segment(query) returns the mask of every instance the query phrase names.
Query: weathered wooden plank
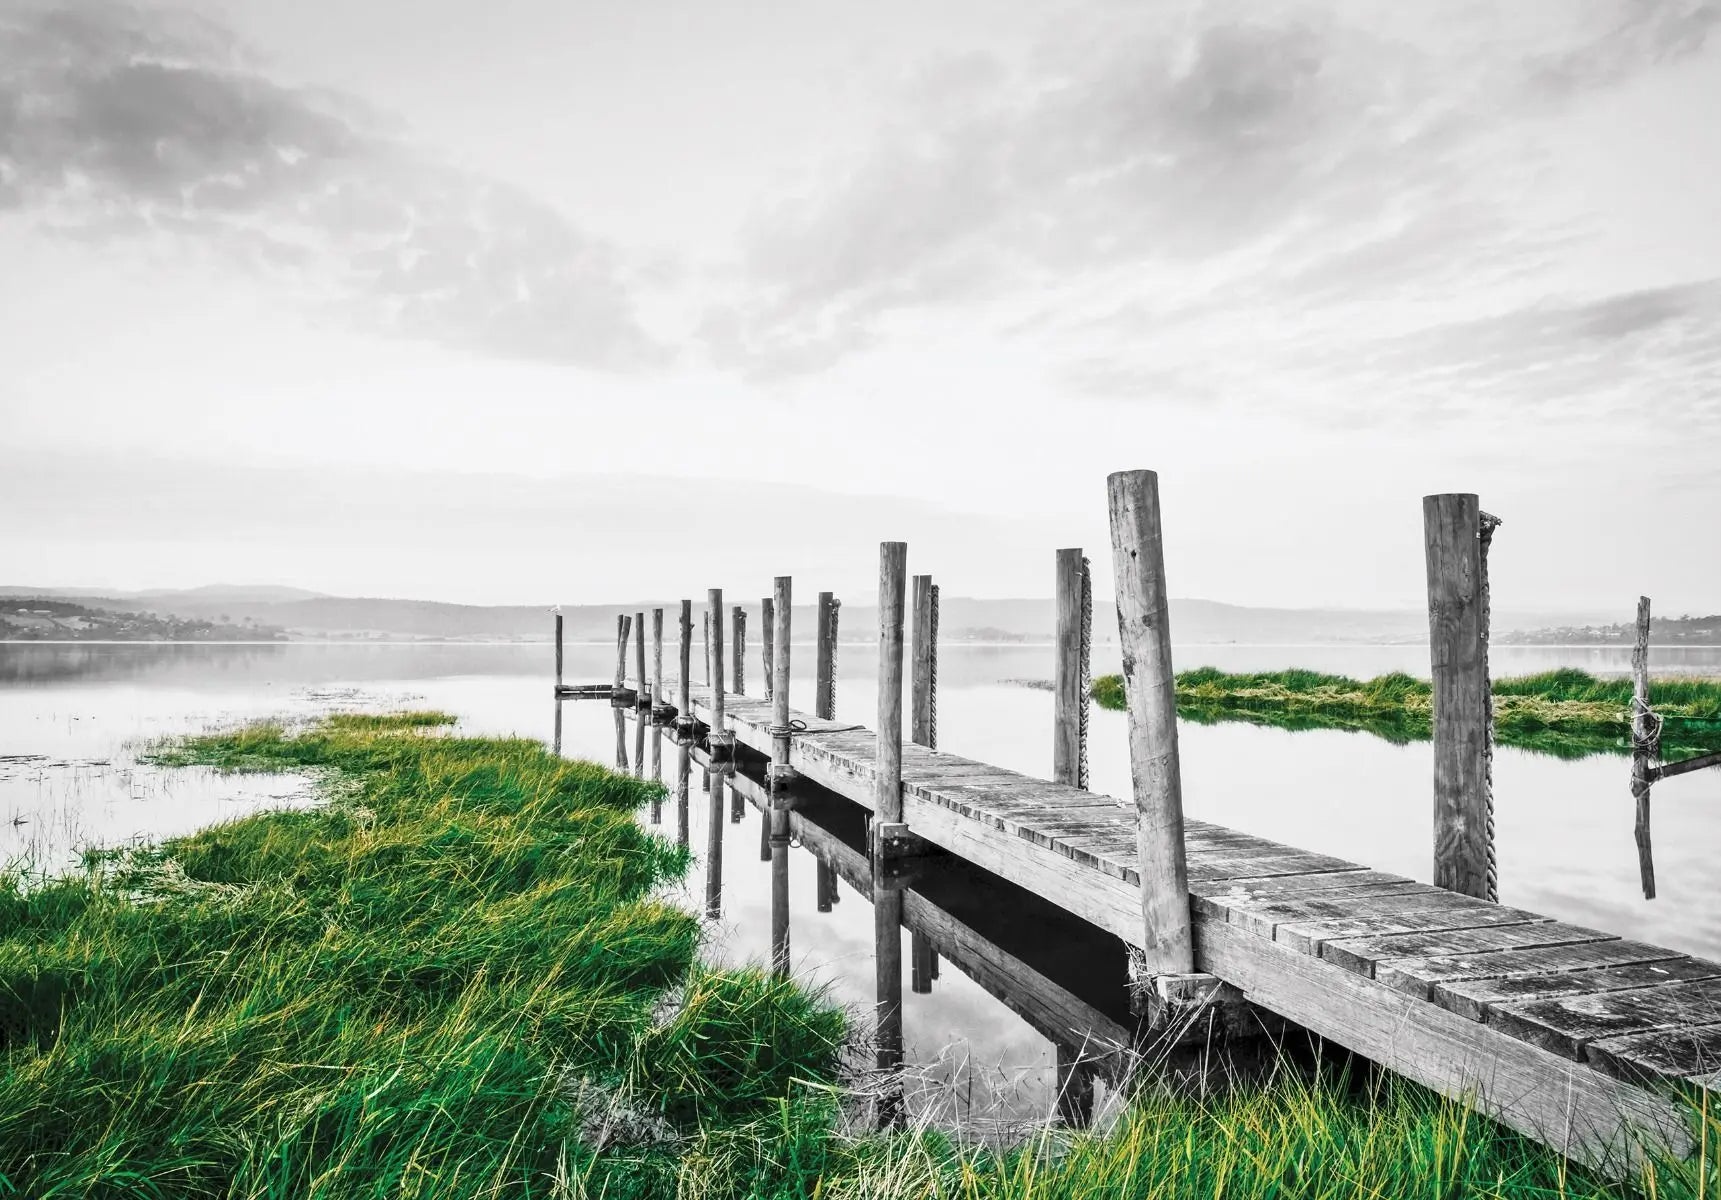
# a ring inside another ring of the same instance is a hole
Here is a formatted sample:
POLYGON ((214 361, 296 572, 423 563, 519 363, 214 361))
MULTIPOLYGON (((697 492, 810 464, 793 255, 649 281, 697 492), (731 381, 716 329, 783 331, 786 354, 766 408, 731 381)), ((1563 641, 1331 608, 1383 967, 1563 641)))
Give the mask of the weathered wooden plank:
POLYGON ((1721 1093, 1721 1022, 1699 1026, 1634 1034, 1599 1040, 1586 1047, 1586 1060, 1619 1078, 1650 1083, 1666 1080, 1680 1080, 1715 1093, 1721 1093))
POLYGON ((1578 1058, 1588 1043, 1627 1034, 1711 1023, 1721 1011, 1721 977, 1618 991, 1582 994, 1494 1006, 1486 1016, 1489 1026, 1567 1057, 1578 1058))
POLYGON ((1667 1100, 1610 1077, 1353 973, 1221 922, 1198 917, 1195 926, 1198 965, 1241 989, 1247 999, 1446 1095, 1473 1100, 1485 1113, 1581 1162, 1619 1174, 1640 1156, 1639 1138, 1680 1157, 1694 1148, 1682 1113, 1667 1100))
POLYGON ((1322 948, 1322 957, 1348 969, 1371 975, 1376 961, 1423 957, 1435 957, 1597 941, 1614 940, 1616 935, 1554 921, 1543 922, 1505 925, 1483 929, 1446 929, 1335 939, 1325 942, 1322 948))
POLYGON ((1424 887, 1415 881, 1395 874, 1357 867, 1351 869, 1298 875, 1239 880, 1230 879, 1191 881, 1191 893, 1222 907, 1234 900, 1243 901, 1258 897, 1288 896, 1371 887, 1424 887))
MULTIPOLYGON (((1430 989, 1433 1002, 1476 1019, 1487 1019, 1487 1014, 1499 1005, 1558 996, 1642 987, 1665 983, 1721 977, 1721 970, 1714 964, 1687 958, 1664 958, 1660 960, 1574 970, 1504 976, 1496 978, 1450 981, 1436 984, 1430 989)), ((1622 942, 1587 943, 1577 947, 1544 949, 1602 949, 1617 945, 1636 946, 1641 944, 1622 942)), ((1667 955, 1669 951, 1646 947, 1635 953, 1654 952, 1667 955)))
MULTIPOLYGON (((1411 912, 1468 911, 1476 907, 1472 899, 1415 883, 1329 892, 1268 895, 1227 905, 1228 920, 1271 939, 1279 925, 1305 926, 1323 922, 1352 922, 1363 919, 1411 912)), ((1512 915, 1493 923, 1510 923, 1541 918, 1514 910, 1498 910, 1512 915)))
POLYGON ((1374 978, 1411 994, 1429 996, 1434 984, 1488 980, 1514 976, 1535 977, 1670 959, 1681 957, 1673 951, 1633 941, 1615 939, 1500 951, 1431 956, 1417 955, 1375 961, 1374 978))
POLYGON ((1294 921, 1275 925, 1273 937, 1275 942, 1328 959, 1346 968, 1366 972, 1370 966, 1344 951, 1330 956, 1325 947, 1334 940, 1425 931, 1471 930, 1503 926, 1549 923, 1546 918, 1476 901, 1468 906, 1419 911, 1390 912, 1324 920, 1294 921))

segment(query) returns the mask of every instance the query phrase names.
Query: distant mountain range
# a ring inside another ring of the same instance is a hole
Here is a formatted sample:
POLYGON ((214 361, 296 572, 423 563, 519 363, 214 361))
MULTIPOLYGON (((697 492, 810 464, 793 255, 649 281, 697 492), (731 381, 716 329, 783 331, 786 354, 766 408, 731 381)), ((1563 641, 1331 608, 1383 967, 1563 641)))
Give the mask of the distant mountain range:
MULTIPOLYGON (((336 597, 289 587, 218 585, 174 591, 88 593, 77 589, 0 586, 0 611, 35 597, 100 611, 142 614, 158 622, 195 622, 225 631, 257 628, 268 638, 280 630, 294 640, 541 641, 552 636, 552 613, 548 605, 478 606, 405 599, 336 597)), ((1427 616, 1419 610, 1254 608, 1198 599, 1173 599, 1170 619, 1176 641, 1186 644, 1420 643, 1427 638, 1427 616)), ((941 600, 940 635, 942 640, 970 642, 1043 642, 1052 639, 1056 613, 1051 599, 981 599, 947 596, 941 600)), ((673 640, 679 599, 562 607, 566 637, 572 641, 607 641, 615 636, 617 614, 665 609, 666 633, 673 640)), ((1496 630, 1559 631, 1599 627, 1609 614, 1499 610, 1493 615, 1496 630)), ((876 635, 876 607, 856 603, 841 608, 840 637, 845 642, 871 642, 876 635)), ((1116 642, 1115 609, 1109 602, 1099 602, 1093 614, 1094 638, 1100 644, 1116 642)), ((792 619, 798 632, 812 629, 814 607, 797 605, 792 619)), ((742 601, 749 610, 751 638, 758 638, 758 600, 742 601)), ((1540 634, 1502 634, 1501 640, 1539 640, 1540 634)), ((136 623, 139 641, 150 639, 148 622, 136 623)), ((702 623, 704 604, 695 603, 695 623, 702 623)))

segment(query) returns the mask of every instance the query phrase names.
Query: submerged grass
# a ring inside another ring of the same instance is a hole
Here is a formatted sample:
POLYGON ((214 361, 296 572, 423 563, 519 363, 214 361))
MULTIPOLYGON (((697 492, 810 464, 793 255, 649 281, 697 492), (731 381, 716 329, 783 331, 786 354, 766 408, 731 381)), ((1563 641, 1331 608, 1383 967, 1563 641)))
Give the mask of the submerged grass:
MULTIPOLYGON (((852 1134, 838 1074, 843 1020, 816 996, 757 971, 702 967, 697 919, 652 897, 655 886, 685 870, 687 856, 631 820, 655 786, 548 754, 537 742, 447 736, 439 714, 331 718, 295 731, 265 724, 163 746, 160 761, 241 769, 318 769, 330 801, 318 809, 256 815, 149 849, 93 854, 74 878, 0 880, 0 1197, 796 1197, 1076 1198, 1121 1196, 1582 1197, 1621 1194, 1534 1144, 1402 1080, 1359 1091, 1342 1078, 1296 1076, 1209 1099, 1148 1087, 1108 1133, 1048 1132, 1002 1152, 931 1131, 852 1134)), ((1635 1178, 1631 1191, 1669 1197, 1721 1195, 1713 1156, 1635 1178)), ((1699 1113, 1706 1146, 1721 1144, 1721 1126, 1699 1113)))
MULTIPOLYGON (((1302 670, 1254 673, 1228 673, 1207 666, 1178 674, 1176 681, 1179 715, 1200 723, 1242 721, 1288 729, 1349 729, 1369 732, 1397 743, 1431 738, 1432 691, 1429 683, 1398 671, 1366 680, 1302 670)), ((1502 744, 1567 758, 1630 751, 1630 679, 1599 678, 1581 670, 1565 669, 1493 681, 1496 740, 1502 744)), ((1721 747, 1721 679, 1656 678, 1651 687, 1651 703, 1664 720, 1662 743, 1664 757, 1677 758, 1721 747)), ((1120 710, 1126 707, 1122 676, 1109 674, 1094 680, 1092 694, 1100 706, 1120 710)))

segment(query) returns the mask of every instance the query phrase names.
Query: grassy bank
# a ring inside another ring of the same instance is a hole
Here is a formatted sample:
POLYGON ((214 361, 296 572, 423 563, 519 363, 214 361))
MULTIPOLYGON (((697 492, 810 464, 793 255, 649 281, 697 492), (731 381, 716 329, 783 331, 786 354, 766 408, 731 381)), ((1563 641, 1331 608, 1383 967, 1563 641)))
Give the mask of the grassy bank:
MULTIPOLYGON (((814 996, 755 972, 701 966, 698 920, 652 895, 686 867, 685 856, 631 819, 655 786, 550 756, 535 742, 442 736, 440 713, 338 717, 294 734, 272 724, 185 741, 159 754, 166 763, 317 771, 329 803, 313 810, 256 815, 142 851, 91 855, 84 873, 53 881, 0 881, 0 1196, 49 1197, 904 1197, 1315 1196, 1330 1197, 1585 1196, 1614 1194, 1538 1146, 1402 1081, 1362 1093, 1339 1079, 1286 1076, 1267 1088, 1204 1101, 1148 1089, 1120 1125, 1103 1135, 1049 1133, 1004 1153, 961 1147, 938 1133, 848 1134, 838 1067, 843 1020, 814 996)), ((1652 1180, 1656 1196, 1721 1195, 1713 1159, 1661 1169, 1652 1180)))
MULTIPOLYGON (((1325 728, 1361 730, 1398 742, 1431 738, 1432 693, 1430 683, 1399 672, 1365 680, 1301 670, 1236 674, 1201 667, 1176 676, 1179 715, 1197 722, 1242 721, 1294 730, 1325 728)), ((1579 670, 1565 669, 1493 681, 1497 743, 1565 757, 1629 752, 1631 682, 1627 679, 1599 678, 1579 670)), ((1652 705, 1664 718, 1663 755, 1671 759, 1721 747, 1721 679, 1655 679, 1651 691, 1652 705)), ((1120 710, 1125 707, 1122 676, 1108 674, 1093 681, 1093 697, 1101 706, 1120 710)))

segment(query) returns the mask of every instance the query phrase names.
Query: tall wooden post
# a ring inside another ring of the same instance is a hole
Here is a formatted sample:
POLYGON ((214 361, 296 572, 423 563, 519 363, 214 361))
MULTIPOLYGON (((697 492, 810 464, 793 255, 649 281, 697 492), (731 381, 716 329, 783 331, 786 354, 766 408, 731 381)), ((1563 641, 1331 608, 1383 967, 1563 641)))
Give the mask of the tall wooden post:
POLYGON ((619 614, 617 620, 617 655, 614 684, 614 688, 618 690, 626 689, 627 652, 631 626, 631 618, 625 614, 619 614))
MULTIPOLYGON (((650 696, 652 723, 651 773, 653 781, 662 781, 661 743, 662 729, 656 710, 665 703, 665 688, 663 666, 663 641, 664 609, 655 607, 652 611, 652 679, 650 696)), ((657 822, 661 801, 654 801, 653 824, 657 822)))
POLYGON ((1423 498, 1433 694, 1434 818, 1434 885, 1480 899, 1489 899, 1489 847, 1487 811, 1488 729, 1491 700, 1488 690, 1479 502, 1475 493, 1430 495, 1423 498))
POLYGON ((709 589, 707 615, 710 632, 710 684, 711 714, 710 733, 720 738, 726 730, 724 695, 724 640, 722 624, 723 594, 720 588, 709 589))
POLYGON ((875 763, 876 775, 873 824, 902 822, 901 767, 905 593, 906 589, 906 542, 885 542, 880 546, 877 734, 875 763))
POLYGON ((770 596, 761 599, 761 651, 764 698, 770 700, 774 698, 774 601, 770 596))
POLYGON ((833 592, 819 592, 817 601, 815 667, 815 715, 824 720, 834 719, 835 658, 835 620, 836 602, 833 592))
POLYGON ((936 749, 936 663, 937 591, 931 575, 915 575, 913 579, 913 651, 912 656, 910 737, 913 743, 936 749))
POLYGON ((1107 481, 1120 645, 1128 713, 1128 732, 1134 796, 1138 815, 1138 847, 1144 927, 1144 969, 1149 976, 1189 974, 1195 970, 1184 838, 1174 681, 1157 475, 1150 470, 1113 473, 1107 481))
POLYGON ((1640 864, 1640 881, 1645 899, 1655 899, 1656 892, 1651 835, 1651 790, 1653 761, 1658 755, 1659 732, 1650 707, 1648 657, 1651 626, 1651 602, 1649 597, 1640 597, 1637 610, 1636 635, 1632 659, 1633 675, 1631 792, 1635 802, 1634 832, 1640 864))
POLYGON ((637 679, 636 703, 649 700, 649 682, 646 672, 646 637, 645 614, 642 610, 633 616, 635 655, 635 671, 637 679))
POLYGON ((788 784, 791 774, 790 688, 792 676, 792 577, 780 576, 774 578, 773 595, 770 604, 775 626, 765 644, 773 648, 772 676, 769 681, 772 704, 772 747, 771 788, 773 808, 779 807, 778 797, 782 795, 786 806, 788 784))
POLYGON ((1084 786, 1082 720, 1089 699, 1083 689, 1084 665, 1082 661, 1083 644, 1084 581, 1083 552, 1079 547, 1056 551, 1056 622, 1054 680, 1053 781, 1075 787, 1084 786))
POLYGON ((564 682, 564 621, 563 614, 558 611, 554 617, 555 665, 555 686, 559 694, 564 682))
POLYGON ((677 699, 678 715, 684 722, 692 719, 690 691, 692 612, 692 601, 684 598, 681 602, 680 622, 678 695, 677 699))
POLYGON ((708 608, 703 614, 702 649, 706 674, 706 682, 709 687, 712 682, 711 637, 711 629, 712 617, 708 608))
POLYGON ((732 691, 737 695, 745 695, 746 611, 742 605, 733 605, 732 610, 732 691))

